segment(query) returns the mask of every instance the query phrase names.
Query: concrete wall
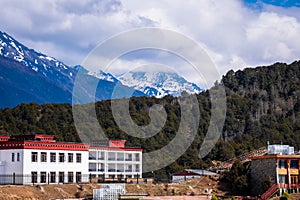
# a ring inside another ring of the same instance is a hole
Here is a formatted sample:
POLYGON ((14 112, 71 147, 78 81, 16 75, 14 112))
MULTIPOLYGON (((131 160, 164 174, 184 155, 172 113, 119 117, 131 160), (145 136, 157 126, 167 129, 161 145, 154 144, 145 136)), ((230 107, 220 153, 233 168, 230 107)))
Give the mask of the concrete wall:
POLYGON ((251 191, 252 195, 259 195, 263 194, 264 190, 263 192, 262 182, 266 180, 270 180, 272 185, 276 183, 276 160, 275 158, 271 158, 269 159, 260 159, 252 160, 251 163, 250 167, 251 181, 251 191))
MULTIPOLYGON (((38 172, 38 178, 41 172, 46 172, 46 174, 50 173, 51 172, 55 172, 57 177, 59 173, 60 172, 64 172, 65 178, 64 182, 68 182, 67 181, 68 172, 73 172, 74 177, 73 179, 75 183, 75 176, 76 172, 81 172, 83 176, 82 178, 82 182, 87 182, 88 180, 88 176, 86 176, 88 173, 88 151, 77 151, 55 150, 43 150, 29 149, 25 149, 24 152, 24 163, 23 174, 27 175, 31 175, 31 172, 38 172), (36 162, 32 162, 31 157, 31 153, 33 152, 37 152, 38 154, 38 161, 36 162), (46 152, 47 154, 47 161, 45 162, 41 162, 41 152, 46 152), (50 153, 56 153, 56 162, 50 162, 50 153), (65 155, 65 161, 63 162, 59 162, 59 153, 64 153, 65 155), (79 163, 76 162, 76 153, 80 153, 81 155, 81 162, 79 163), (68 162, 68 153, 73 153, 73 162, 68 162)), ((56 178, 56 182, 58 182, 58 178, 56 178)), ((36 181, 40 182, 40 180, 36 181)))

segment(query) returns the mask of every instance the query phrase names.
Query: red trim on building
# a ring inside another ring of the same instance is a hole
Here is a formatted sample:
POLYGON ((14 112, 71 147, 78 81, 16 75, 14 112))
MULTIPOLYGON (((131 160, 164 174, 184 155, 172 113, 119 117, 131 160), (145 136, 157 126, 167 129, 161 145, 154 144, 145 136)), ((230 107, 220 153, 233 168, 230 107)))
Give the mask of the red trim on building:
POLYGON ((126 140, 109 140, 109 147, 115 147, 124 148, 125 146, 125 144, 126 140))
POLYGON ((4 141, 8 141, 10 137, 11 136, 3 135, 1 136, 0 137, 0 142, 4 141))
POLYGON ((91 146, 87 144, 79 143, 56 142, 53 135, 45 135, 37 134, 35 135, 29 135, 7 136, 0 136, 0 150, 7 149, 26 149, 49 150, 60 150, 83 151, 88 151, 89 149, 108 150, 133 151, 142 152, 142 148, 125 147, 126 140, 109 140, 108 146, 91 146))
POLYGON ((54 142, 50 142, 30 141, 8 141, 6 142, 0 142, 0 150, 11 149, 27 149, 46 150, 60 150, 79 151, 88 151, 89 149, 89 145, 85 144, 75 143, 70 143, 54 142))

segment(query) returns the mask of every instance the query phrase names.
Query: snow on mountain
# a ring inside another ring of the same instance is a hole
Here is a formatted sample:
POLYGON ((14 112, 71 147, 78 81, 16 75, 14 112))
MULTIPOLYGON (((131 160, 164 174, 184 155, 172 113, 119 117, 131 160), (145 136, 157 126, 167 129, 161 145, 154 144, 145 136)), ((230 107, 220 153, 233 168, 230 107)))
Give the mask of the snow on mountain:
POLYGON ((102 80, 106 80, 107 81, 116 83, 120 81, 116 78, 116 77, 109 73, 102 71, 104 70, 100 70, 97 72, 88 72, 88 74, 102 80))
POLYGON ((143 71, 132 71, 122 75, 118 78, 121 82, 121 83, 130 87, 134 87, 135 89, 140 91, 150 96, 154 96, 160 98, 167 95, 178 96, 184 91, 191 94, 198 93, 202 91, 196 84, 189 82, 185 79, 174 72, 170 72, 148 71, 147 72, 143 71))
POLYGON ((41 74, 46 77, 52 79, 59 79, 57 80, 68 78, 66 79, 71 79, 74 74, 75 70, 68 67, 68 66, 52 57, 47 56, 32 49, 30 49, 25 46, 4 32, 0 32, 0 55, 8 59, 16 61, 34 71, 41 74))
MULTIPOLYGON (((12 107, 22 103, 36 102, 37 103, 72 103, 74 86, 78 72, 82 73, 81 80, 80 78, 81 84, 77 84, 77 90, 76 97, 82 97, 79 103, 88 103, 102 100, 111 99, 116 84, 116 80, 110 73, 101 72, 90 75, 88 71, 81 66, 69 67, 62 62, 54 58, 38 52, 25 46, 7 34, 0 31, 0 92, 2 95, 0 99, 0 107, 12 107), (90 89, 95 87, 95 83, 97 82, 96 91, 90 89)), ((145 94, 139 91, 135 90, 132 93, 132 89, 121 84, 119 85, 121 92, 115 98, 131 97, 127 95, 130 94, 133 96, 145 96, 145 94)))

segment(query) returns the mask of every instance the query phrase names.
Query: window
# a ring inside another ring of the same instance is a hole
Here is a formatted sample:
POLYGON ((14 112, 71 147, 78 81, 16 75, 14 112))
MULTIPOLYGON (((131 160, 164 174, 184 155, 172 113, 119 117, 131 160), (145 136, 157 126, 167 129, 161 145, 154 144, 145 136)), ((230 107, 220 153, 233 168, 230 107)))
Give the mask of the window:
POLYGON ((76 161, 77 163, 81 163, 81 153, 76 153, 76 161))
POLYGON ((42 183, 46 183, 46 172, 41 172, 41 178, 40 182, 42 183))
POLYGON ((17 153, 17 162, 21 161, 20 160, 20 153, 17 153))
POLYGON ((59 172, 59 182, 62 183, 64 182, 64 172, 59 172))
POLYGON ((68 162, 73 162, 73 153, 68 153, 68 162))
POLYGON ((285 184, 287 181, 287 176, 285 175, 279 175, 279 183, 285 184))
POLYGON ((278 168, 286 168, 286 160, 279 160, 278 163, 278 168))
POLYGON ((47 153, 45 152, 41 152, 41 162, 47 162, 47 153))
POLYGON ((82 177, 81 172, 76 172, 76 180, 77 184, 79 182, 81 182, 81 175, 82 177))
POLYGON ((64 156, 65 158, 64 153, 59 153, 59 162, 64 162, 65 159, 64 156))
POLYGON ((290 163, 290 168, 294 169, 298 169, 298 161, 296 160, 291 160, 290 163))
POLYGON ((73 183, 73 172, 68 172, 68 181, 69 183, 73 183))
POLYGON ((139 153, 136 153, 135 155, 135 159, 136 161, 140 161, 140 157, 139 153))
POLYGON ((15 158, 15 154, 13 152, 12 154, 12 162, 14 162, 15 158))
POLYGON ((56 162, 56 153, 50 153, 50 162, 56 162))
POLYGON ((56 181, 56 173, 54 172, 50 172, 50 181, 51 183, 55 183, 56 181))
POLYGON ((37 183, 37 172, 31 172, 32 182, 33 183, 37 183))
POLYGON ((138 164, 136 164, 136 172, 140 172, 140 165, 138 164))
POLYGON ((32 162, 37 162, 38 158, 37 160, 38 156, 38 153, 36 152, 32 152, 31 158, 32 162))

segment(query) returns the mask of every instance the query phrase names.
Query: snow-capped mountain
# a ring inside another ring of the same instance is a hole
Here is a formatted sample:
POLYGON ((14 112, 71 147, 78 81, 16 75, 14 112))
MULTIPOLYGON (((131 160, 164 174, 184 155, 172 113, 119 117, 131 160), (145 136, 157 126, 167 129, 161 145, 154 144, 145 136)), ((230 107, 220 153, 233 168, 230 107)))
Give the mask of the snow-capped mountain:
POLYGON ((130 87, 134 87, 137 90, 141 91, 149 96, 162 97, 168 95, 176 96, 180 96, 183 91, 191 94, 198 93, 202 91, 196 84, 189 82, 185 79, 174 72, 169 71, 165 72, 153 71, 132 71, 118 77, 122 84, 126 85, 130 87))
POLYGON ((62 81, 66 81, 63 79, 72 79, 75 71, 71 68, 68 67, 68 66, 52 57, 47 56, 32 49, 30 49, 14 39, 6 33, 0 31, 0 55, 8 59, 13 60, 21 64, 26 66, 27 68, 39 73, 44 76, 51 79, 57 79, 62 81))
POLYGON ((116 83, 120 81, 114 76, 110 73, 105 72, 102 70, 97 71, 99 72, 88 72, 89 75, 93 76, 102 80, 106 80, 107 81, 116 83))
MULTIPOLYGON (((77 73, 83 73, 82 84, 79 84, 81 95, 88 97, 87 99, 94 99, 95 101, 113 98, 112 95, 116 82, 104 80, 109 78, 108 74, 106 78, 100 79, 90 75, 82 69, 80 71, 80 66, 70 67, 58 60, 54 58, 38 52, 25 46, 6 33, 0 31, 0 107, 12 107, 22 103, 34 102, 39 103, 72 103, 72 93, 75 80, 77 73), (92 94, 88 88, 92 88, 94 83, 98 83, 96 90, 96 94, 92 94)), ((123 93, 115 98, 121 98, 128 93, 125 91, 132 91, 132 89, 125 86, 121 85, 123 93)), ((133 96, 146 96, 142 92, 134 91, 133 96)), ((79 102, 83 104, 88 102, 79 102)))

